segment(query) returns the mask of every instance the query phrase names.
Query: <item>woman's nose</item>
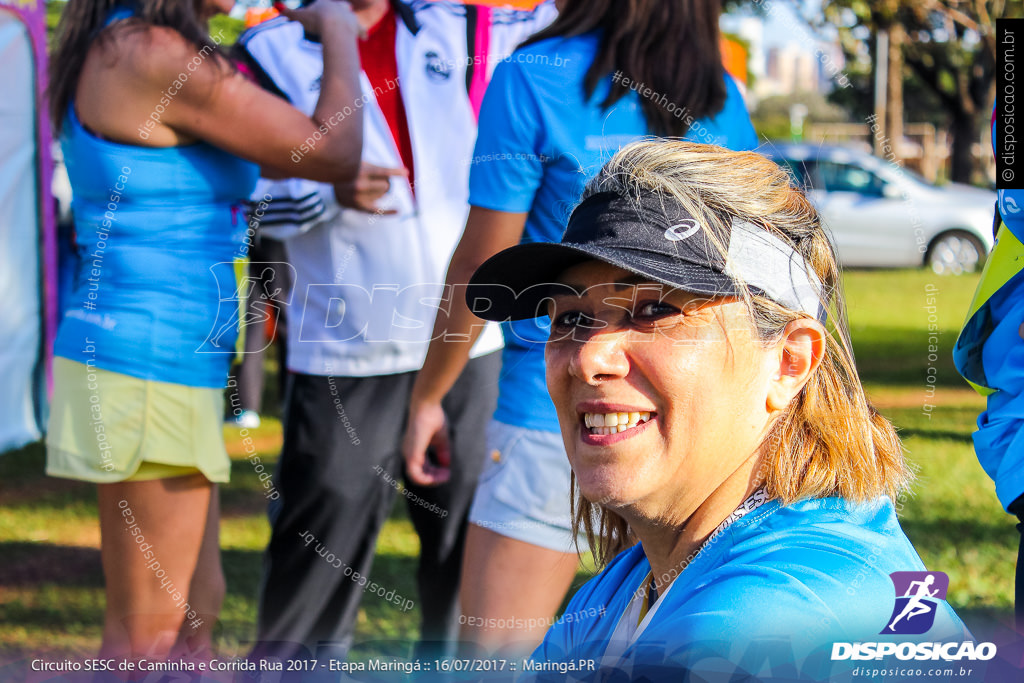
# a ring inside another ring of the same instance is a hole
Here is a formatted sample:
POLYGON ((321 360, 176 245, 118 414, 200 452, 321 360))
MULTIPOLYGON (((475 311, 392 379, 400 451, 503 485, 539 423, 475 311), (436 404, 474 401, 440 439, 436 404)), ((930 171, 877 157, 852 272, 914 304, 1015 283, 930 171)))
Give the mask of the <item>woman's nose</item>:
POLYGON ((626 348, 628 341, 628 332, 622 330, 596 332, 577 342, 570 362, 569 373, 588 384, 595 385, 605 381, 625 377, 629 369, 629 364, 626 348))

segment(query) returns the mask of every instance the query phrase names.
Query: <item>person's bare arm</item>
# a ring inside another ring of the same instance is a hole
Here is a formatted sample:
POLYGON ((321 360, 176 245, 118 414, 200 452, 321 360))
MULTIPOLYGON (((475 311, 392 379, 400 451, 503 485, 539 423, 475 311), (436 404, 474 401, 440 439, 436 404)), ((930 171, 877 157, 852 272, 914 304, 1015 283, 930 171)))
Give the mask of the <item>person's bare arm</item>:
POLYGON ((419 485, 434 485, 444 483, 449 477, 450 452, 446 419, 440 402, 455 383, 468 361, 472 347, 482 331, 481 320, 472 313, 461 295, 475 270, 489 257, 518 243, 522 235, 527 213, 511 213, 471 207, 464 233, 452 258, 446 280, 446 291, 454 292, 447 314, 439 311, 424 364, 417 376, 411 395, 410 409, 402 448, 408 477, 419 485), (425 455, 428 447, 433 449, 439 464, 434 466, 425 455))
POLYGON ((192 67, 187 80, 167 105, 160 122, 178 132, 207 142, 283 175, 334 183, 351 181, 358 173, 362 142, 362 116, 344 116, 341 112, 359 97, 359 62, 356 38, 361 30, 348 4, 334 0, 319 0, 306 9, 287 12, 290 18, 300 22, 308 31, 319 33, 323 38, 324 69, 319 100, 312 118, 228 68, 222 60, 206 57, 196 66, 197 50, 174 31, 154 29, 153 62, 146 69, 145 79, 157 101, 183 70, 192 67))

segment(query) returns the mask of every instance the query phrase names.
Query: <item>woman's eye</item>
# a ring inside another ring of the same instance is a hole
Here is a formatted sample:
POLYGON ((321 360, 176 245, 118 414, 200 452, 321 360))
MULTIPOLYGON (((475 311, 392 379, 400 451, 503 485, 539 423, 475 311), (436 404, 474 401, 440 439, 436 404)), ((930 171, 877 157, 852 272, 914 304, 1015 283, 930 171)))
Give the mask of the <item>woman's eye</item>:
POLYGON ((633 318, 641 320, 653 320, 680 313, 679 309, 671 305, 661 301, 642 302, 634 309, 633 318))
POLYGON ((552 333, 567 334, 572 334, 574 330, 597 330, 606 326, 598 319, 580 310, 568 310, 563 313, 557 313, 551 322, 551 329, 552 333))
POLYGON ((567 330, 579 327, 587 327, 593 325, 594 319, 579 311, 569 311, 556 315, 553 321, 553 327, 560 330, 567 330))

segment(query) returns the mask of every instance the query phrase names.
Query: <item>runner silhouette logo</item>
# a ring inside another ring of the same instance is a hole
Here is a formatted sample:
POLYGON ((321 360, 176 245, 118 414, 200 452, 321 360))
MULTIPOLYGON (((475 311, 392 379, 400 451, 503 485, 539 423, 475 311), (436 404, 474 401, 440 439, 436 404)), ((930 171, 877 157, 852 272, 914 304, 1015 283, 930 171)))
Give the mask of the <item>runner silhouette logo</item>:
POLYGON ((925 572, 905 571, 891 573, 890 577, 894 585, 896 598, 894 608, 887 624, 880 634, 894 634, 917 635, 926 633, 933 625, 939 602, 945 600, 949 581, 948 576, 942 572, 925 572))

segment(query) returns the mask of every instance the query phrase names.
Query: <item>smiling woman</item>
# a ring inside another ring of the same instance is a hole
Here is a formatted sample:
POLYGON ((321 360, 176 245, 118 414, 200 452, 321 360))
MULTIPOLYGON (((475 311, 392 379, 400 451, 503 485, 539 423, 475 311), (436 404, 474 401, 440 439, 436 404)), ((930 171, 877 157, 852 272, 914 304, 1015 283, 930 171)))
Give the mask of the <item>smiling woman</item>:
MULTIPOLYGON (((892 501, 910 479, 894 428, 867 403, 852 360, 836 259, 813 208, 776 165, 757 154, 674 141, 636 143, 621 150, 588 186, 559 244, 528 244, 507 249, 486 262, 475 274, 466 297, 472 309, 490 320, 552 316, 546 352, 547 378, 574 477, 575 526, 585 531, 599 564, 608 566, 569 603, 570 612, 601 604, 611 617, 554 626, 533 658, 542 662, 595 659, 603 670, 616 669, 657 680, 686 670, 703 673, 758 673, 771 651, 770 667, 784 666, 786 678, 827 679, 836 672, 828 658, 835 642, 881 639, 894 607, 892 572, 927 572, 897 522, 892 501)), ((962 640, 966 630, 947 604, 937 599, 930 606, 928 640, 962 640)))

